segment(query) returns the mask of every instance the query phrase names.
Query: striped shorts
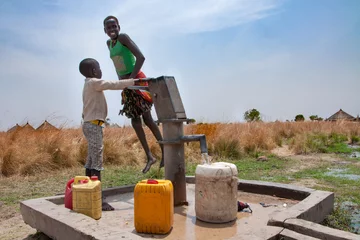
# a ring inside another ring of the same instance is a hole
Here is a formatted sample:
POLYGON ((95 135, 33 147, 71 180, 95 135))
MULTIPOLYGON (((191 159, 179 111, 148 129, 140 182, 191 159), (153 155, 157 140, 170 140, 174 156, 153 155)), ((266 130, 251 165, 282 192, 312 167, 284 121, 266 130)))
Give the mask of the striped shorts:
POLYGON ((102 126, 96 125, 89 122, 84 122, 82 127, 84 135, 87 140, 88 144, 88 151, 87 158, 85 166, 85 168, 90 169, 94 169, 99 171, 103 170, 102 164, 103 160, 103 131, 102 126))

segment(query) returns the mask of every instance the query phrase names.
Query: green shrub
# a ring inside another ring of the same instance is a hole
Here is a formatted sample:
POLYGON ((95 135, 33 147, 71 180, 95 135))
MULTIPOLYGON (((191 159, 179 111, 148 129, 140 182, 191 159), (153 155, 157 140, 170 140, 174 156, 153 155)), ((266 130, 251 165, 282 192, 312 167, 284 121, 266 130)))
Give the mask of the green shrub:
POLYGON ((351 134, 350 139, 351 144, 356 144, 360 142, 360 137, 356 135, 352 135, 351 134))
POLYGON ((310 134, 312 135, 308 135, 305 144, 305 146, 308 151, 306 152, 315 152, 326 153, 327 151, 327 136, 324 134, 310 134))
POLYGON ((330 134, 329 137, 329 143, 331 144, 338 143, 342 143, 348 140, 347 136, 342 134, 334 133, 334 132, 330 134))
POLYGON ((213 151, 218 157, 223 158, 232 159, 236 159, 240 158, 241 155, 241 151, 239 147, 239 144, 238 140, 229 140, 221 139, 216 142, 215 142, 213 151))

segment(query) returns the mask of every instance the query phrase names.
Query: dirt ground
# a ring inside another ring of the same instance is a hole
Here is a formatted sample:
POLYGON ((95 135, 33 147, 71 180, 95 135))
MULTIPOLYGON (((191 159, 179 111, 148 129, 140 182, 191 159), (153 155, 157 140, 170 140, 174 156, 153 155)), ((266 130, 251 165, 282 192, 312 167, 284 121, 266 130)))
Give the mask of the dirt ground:
POLYGON ((40 236, 30 236, 36 234, 36 230, 25 224, 19 211, 14 207, 10 207, 0 203, 0 239, 3 240, 23 239, 30 240, 40 239, 43 240, 50 238, 40 238, 40 236))
MULTIPOLYGON (((0 202, 0 240, 11 240, 15 239, 28 240, 49 240, 50 238, 40 233, 36 233, 36 230, 25 224, 19 211, 17 208, 19 206, 7 206, 0 202)), ((291 158, 297 160, 295 165, 290 167, 288 171, 296 172, 306 168, 310 168, 319 164, 319 162, 327 161, 328 162, 337 162, 342 161, 334 155, 325 154, 307 155, 295 155, 291 152, 287 146, 282 147, 273 150, 272 153, 280 157, 291 158)), ((299 181, 292 184, 311 187, 317 183, 311 179, 303 179, 299 181)))
MULTIPOLYGON (((294 160, 296 160, 294 165, 287 169, 287 171, 294 172, 298 172, 302 170, 318 166, 322 163, 327 162, 327 163, 346 164, 347 162, 342 160, 334 154, 323 154, 319 153, 315 154, 299 155, 295 155, 286 145, 282 147, 279 147, 271 151, 271 153, 276 154, 278 157, 283 158, 290 158, 294 160)), ((301 182, 311 182, 311 179, 302 179, 301 182)), ((309 187, 308 184, 307 187, 309 187)))
POLYGON ((16 213, 15 216, 12 217, 6 220, 2 220, 0 223, 0 239, 39 239, 35 237, 28 237, 28 236, 36 233, 36 230, 33 229, 29 226, 24 223, 22 217, 20 213, 16 213))

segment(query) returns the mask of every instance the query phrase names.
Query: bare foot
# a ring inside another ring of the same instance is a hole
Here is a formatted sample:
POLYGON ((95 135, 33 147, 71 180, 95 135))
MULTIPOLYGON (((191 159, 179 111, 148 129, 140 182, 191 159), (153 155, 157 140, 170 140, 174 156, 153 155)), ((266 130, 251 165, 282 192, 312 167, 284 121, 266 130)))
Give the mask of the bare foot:
POLYGON ((148 160, 148 161, 145 167, 142 171, 144 174, 150 170, 151 166, 152 165, 157 161, 155 159, 152 159, 148 160))
POLYGON ((111 205, 106 202, 102 202, 102 211, 113 211, 114 209, 111 205))

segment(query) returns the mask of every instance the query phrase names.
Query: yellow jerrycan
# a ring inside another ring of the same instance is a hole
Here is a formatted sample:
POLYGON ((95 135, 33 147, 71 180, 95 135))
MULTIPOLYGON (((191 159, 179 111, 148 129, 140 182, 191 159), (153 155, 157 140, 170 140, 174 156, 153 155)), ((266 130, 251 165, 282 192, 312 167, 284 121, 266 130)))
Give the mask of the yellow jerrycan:
POLYGON ((143 180, 137 183, 134 190, 134 220, 135 230, 140 233, 164 234, 168 233, 171 229, 173 224, 174 204, 173 193, 173 186, 171 181, 167 180, 156 180, 150 179, 148 180, 143 180))
POLYGON ((85 176, 75 176, 74 183, 72 187, 72 196, 73 210, 79 213, 84 214, 96 220, 100 219, 102 214, 102 202, 101 183, 95 175, 90 178, 85 176))

